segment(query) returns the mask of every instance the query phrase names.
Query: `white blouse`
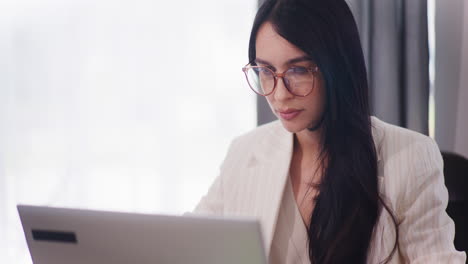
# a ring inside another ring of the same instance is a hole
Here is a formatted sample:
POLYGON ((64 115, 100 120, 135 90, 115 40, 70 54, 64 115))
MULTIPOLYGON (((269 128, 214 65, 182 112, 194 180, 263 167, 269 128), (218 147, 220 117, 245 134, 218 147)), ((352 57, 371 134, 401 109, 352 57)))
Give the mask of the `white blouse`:
POLYGON ((276 227, 275 229, 270 251, 269 262, 271 264, 310 264, 308 253, 308 242, 306 225, 303 220, 295 199, 290 178, 289 175, 288 177, 281 203, 276 227))

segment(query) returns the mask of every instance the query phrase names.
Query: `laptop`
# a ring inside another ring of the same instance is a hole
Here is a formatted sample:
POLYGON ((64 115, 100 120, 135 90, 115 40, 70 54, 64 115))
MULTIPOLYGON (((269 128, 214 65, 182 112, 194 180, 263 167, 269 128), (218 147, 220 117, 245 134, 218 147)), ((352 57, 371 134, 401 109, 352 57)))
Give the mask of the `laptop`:
POLYGON ((259 221, 243 219, 227 219, 196 216, 177 216, 124 213, 88 210, 19 205, 17 206, 30 253, 34 264, 127 264, 131 263, 146 264, 180 264, 184 263, 199 264, 267 264, 259 221))

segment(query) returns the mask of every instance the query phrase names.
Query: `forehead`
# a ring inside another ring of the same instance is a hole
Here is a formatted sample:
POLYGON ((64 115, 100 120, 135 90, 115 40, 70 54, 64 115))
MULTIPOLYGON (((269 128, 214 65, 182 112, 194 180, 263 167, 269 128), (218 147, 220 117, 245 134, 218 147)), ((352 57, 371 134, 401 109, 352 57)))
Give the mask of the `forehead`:
POLYGON ((256 58, 270 63, 274 66, 279 67, 284 65, 291 59, 299 57, 306 56, 306 53, 301 50, 279 35, 274 29, 271 23, 267 22, 261 26, 257 34, 256 41, 256 58))

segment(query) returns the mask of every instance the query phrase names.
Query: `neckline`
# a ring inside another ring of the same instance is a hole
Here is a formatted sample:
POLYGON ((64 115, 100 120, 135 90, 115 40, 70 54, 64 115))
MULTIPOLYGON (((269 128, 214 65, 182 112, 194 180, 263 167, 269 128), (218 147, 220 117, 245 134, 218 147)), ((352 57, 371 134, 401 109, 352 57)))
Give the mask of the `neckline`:
POLYGON ((293 203, 294 211, 295 216, 298 216, 301 220, 302 226, 305 230, 306 234, 307 232, 307 226, 303 218, 296 199, 294 193, 290 174, 288 174, 287 185, 288 191, 287 191, 293 203))

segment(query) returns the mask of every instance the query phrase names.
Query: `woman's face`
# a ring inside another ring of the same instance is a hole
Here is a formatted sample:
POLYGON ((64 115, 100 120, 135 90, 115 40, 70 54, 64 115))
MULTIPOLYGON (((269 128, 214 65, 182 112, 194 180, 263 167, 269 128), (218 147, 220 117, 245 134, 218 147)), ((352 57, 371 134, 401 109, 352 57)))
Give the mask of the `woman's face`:
MULTIPOLYGON (((277 85, 273 93, 267 96, 267 100, 273 112, 281 121, 285 129, 293 133, 298 133, 317 124, 320 120, 324 111, 325 97, 325 90, 321 76, 319 72, 316 72, 312 92, 304 97, 295 96, 287 90, 282 79, 278 79, 277 85)), ((261 26, 258 32, 256 40, 256 63, 260 66, 270 66, 277 73, 281 73, 292 67, 311 67, 315 66, 305 53, 282 37, 276 33, 271 24, 268 22, 261 26)))

